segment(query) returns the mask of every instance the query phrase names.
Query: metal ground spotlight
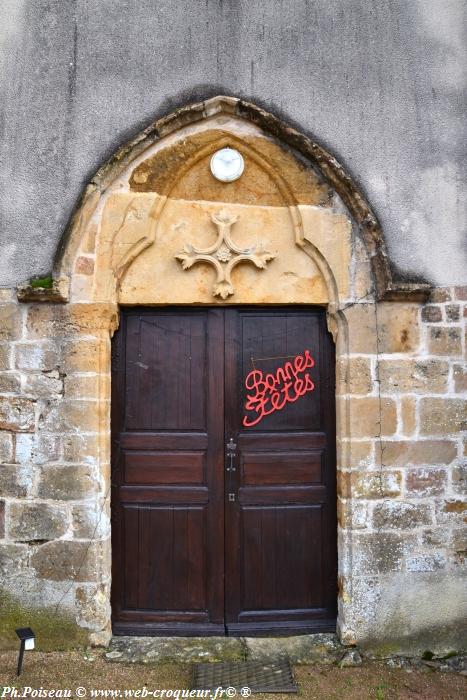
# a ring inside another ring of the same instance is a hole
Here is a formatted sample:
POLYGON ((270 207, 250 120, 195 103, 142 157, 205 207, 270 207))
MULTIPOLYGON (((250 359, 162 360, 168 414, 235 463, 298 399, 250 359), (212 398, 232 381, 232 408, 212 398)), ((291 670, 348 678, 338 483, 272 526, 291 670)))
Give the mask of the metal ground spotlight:
POLYGON ((25 628, 19 628, 15 630, 17 635, 20 640, 20 646, 18 660, 17 672, 17 676, 20 676, 22 670, 23 658, 25 650, 33 650, 35 646, 35 635, 33 631, 30 627, 25 628))

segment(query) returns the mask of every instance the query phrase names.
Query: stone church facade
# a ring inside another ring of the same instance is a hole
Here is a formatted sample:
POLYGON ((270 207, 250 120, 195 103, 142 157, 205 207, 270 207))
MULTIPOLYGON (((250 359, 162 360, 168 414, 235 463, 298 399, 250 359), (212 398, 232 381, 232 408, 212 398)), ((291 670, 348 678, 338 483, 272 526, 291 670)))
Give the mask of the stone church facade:
POLYGON ((368 656, 446 654, 465 649, 467 609, 465 599, 466 340, 465 153, 465 4, 459 0, 401 3, 361 0, 308 0, 127 2, 99 0, 4 0, 0 13, 0 89, 2 93, 2 153, 0 167, 0 648, 16 647, 15 627, 32 626, 41 650, 110 643, 131 658, 139 636, 171 638, 167 646, 212 649, 254 655, 254 649, 294 650, 293 659, 310 659, 316 646, 357 645, 368 656))
POLYGON ((325 313, 327 331, 335 347, 335 392, 337 603, 335 626, 342 644, 359 646, 376 654, 442 652, 461 649, 465 641, 465 596, 466 342, 467 288, 400 280, 390 264, 384 233, 367 199, 336 158, 319 144, 256 105, 234 97, 217 97, 181 108, 154 123, 112 157, 89 182, 57 250, 51 276, 0 291, 0 510, 1 634, 4 647, 14 644, 13 629, 25 622, 33 627, 45 648, 60 648, 65 644, 107 644, 112 634, 112 532, 117 517, 112 509, 112 386, 112 348, 124 308, 296 307, 317 309, 325 313), (233 149, 243 157, 244 171, 235 182, 219 182, 210 171, 211 157, 225 147, 233 149), (240 251, 243 258, 226 272, 229 260, 240 251), (221 231, 224 248, 212 246, 221 231))

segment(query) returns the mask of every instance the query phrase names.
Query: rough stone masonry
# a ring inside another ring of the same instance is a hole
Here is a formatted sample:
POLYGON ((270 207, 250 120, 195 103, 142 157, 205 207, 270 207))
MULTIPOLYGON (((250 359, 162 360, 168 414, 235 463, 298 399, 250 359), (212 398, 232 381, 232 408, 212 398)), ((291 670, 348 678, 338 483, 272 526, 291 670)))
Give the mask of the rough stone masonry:
MULTIPOLYGON (((347 313, 358 316, 360 332, 350 339, 349 359, 339 363, 339 385, 351 386, 351 421, 347 429, 354 439, 340 482, 339 517, 341 539, 349 541, 347 558, 340 566, 341 599, 352 598, 350 626, 358 635, 349 641, 387 653, 404 647, 404 636, 410 652, 428 649, 447 651, 461 647, 463 630, 459 623, 465 598, 466 511, 466 412, 467 374, 463 360, 467 306, 467 288, 435 288, 427 305, 399 304, 395 315, 387 302, 379 305, 380 329, 377 348, 370 320, 375 315, 371 304, 356 304, 347 313)), ((25 619, 37 630, 46 646, 106 641, 109 630, 107 543, 110 527, 102 476, 95 463, 96 445, 101 439, 99 423, 109 417, 99 415, 96 393, 99 381, 106 380, 100 373, 101 352, 108 352, 109 341, 94 332, 73 340, 74 329, 86 330, 91 318, 66 307, 19 304, 12 291, 2 290, 0 362, 0 488, 1 494, 0 567, 2 586, 1 632, 4 646, 12 646, 12 630, 25 619)))

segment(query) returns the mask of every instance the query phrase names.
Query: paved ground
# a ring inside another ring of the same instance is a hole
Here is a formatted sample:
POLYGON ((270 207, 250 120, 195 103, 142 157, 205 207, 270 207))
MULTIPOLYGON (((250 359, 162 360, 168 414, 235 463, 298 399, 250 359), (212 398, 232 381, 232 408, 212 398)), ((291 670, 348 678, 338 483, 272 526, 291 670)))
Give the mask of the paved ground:
MULTIPOLYGON (((18 687, 18 698, 22 693, 22 688, 44 689, 41 694, 34 695, 30 690, 28 697, 45 697, 44 690, 69 688, 72 692, 71 698, 77 697, 76 688, 85 688, 80 697, 92 698, 91 689, 123 691, 146 688, 150 691, 157 689, 188 689, 190 682, 190 665, 166 665, 146 666, 138 664, 108 663, 104 657, 104 652, 93 650, 89 652, 40 653, 36 652, 26 653, 23 673, 19 680, 15 677, 16 654, 11 652, 0 654, 0 698, 14 697, 6 690, 1 690, 2 686, 18 687)), ((342 699, 349 700, 430 700, 467 699, 467 678, 455 673, 434 672, 428 666, 423 669, 402 669, 390 667, 383 663, 367 662, 357 668, 339 668, 335 666, 296 666, 295 675, 300 687, 300 698, 325 700, 342 699)), ((263 700, 289 700, 295 696, 275 695, 260 695, 263 700)), ((123 693, 107 693, 107 697, 126 697, 123 693)), ((99 693, 93 697, 106 697, 99 693)), ((177 698, 177 694, 165 695, 177 698)))

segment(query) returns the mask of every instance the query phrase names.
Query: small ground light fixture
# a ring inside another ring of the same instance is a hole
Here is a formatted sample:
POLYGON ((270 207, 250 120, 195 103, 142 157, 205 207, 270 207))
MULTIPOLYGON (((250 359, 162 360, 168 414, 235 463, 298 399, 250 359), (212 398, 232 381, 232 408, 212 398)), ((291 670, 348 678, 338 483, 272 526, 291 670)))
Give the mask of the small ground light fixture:
POLYGON ((25 650, 33 650, 35 647, 35 635, 33 631, 30 627, 25 628, 19 628, 15 630, 17 635, 20 640, 20 646, 18 660, 17 672, 17 676, 20 676, 22 670, 23 658, 25 650))

